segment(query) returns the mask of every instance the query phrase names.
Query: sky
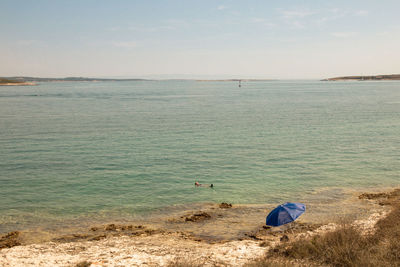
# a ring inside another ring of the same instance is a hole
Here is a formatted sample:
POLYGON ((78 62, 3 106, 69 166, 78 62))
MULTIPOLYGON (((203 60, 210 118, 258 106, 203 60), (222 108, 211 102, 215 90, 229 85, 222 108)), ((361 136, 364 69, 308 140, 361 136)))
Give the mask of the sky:
POLYGON ((400 73, 400 0, 354 0, 350 1, 296 0, 248 0, 244 1, 226 0, 222 1, 214 0, 112 0, 0 0, 0 76, 68 77, 72 76, 138 78, 255 78, 278 79, 317 79, 347 75, 364 75, 400 73))

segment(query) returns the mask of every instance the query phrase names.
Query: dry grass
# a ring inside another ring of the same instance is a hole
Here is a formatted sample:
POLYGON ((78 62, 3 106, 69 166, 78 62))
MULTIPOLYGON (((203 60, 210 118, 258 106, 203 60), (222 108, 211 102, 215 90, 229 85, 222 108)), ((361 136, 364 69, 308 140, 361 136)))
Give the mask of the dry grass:
POLYGON ((368 238, 361 236, 359 232, 352 227, 344 226, 338 230, 320 236, 316 236, 309 240, 301 240, 293 243, 288 247, 284 247, 278 248, 271 253, 271 256, 278 254, 284 257, 296 259, 306 259, 335 266, 367 266, 364 260, 369 248, 371 244, 368 238))
POLYGON ((340 228, 335 231, 290 243, 280 245, 272 250, 263 258, 255 262, 248 265, 253 267, 270 266, 301 266, 312 265, 319 266, 323 265, 330 266, 400 266, 400 197, 392 195, 387 196, 385 203, 392 206, 392 211, 384 218, 379 221, 376 226, 376 232, 372 235, 362 235, 359 230, 347 224, 343 224, 340 228))

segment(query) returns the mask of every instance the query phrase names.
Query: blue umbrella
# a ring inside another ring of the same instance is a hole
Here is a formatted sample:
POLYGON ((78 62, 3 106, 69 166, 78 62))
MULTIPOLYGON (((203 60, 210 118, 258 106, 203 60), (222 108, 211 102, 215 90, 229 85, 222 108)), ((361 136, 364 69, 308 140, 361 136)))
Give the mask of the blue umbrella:
POLYGON ((305 212, 305 205, 301 203, 292 203, 288 202, 278 206, 273 210, 269 213, 266 219, 266 224, 272 226, 278 226, 286 224, 291 222, 297 219, 301 214, 305 212))

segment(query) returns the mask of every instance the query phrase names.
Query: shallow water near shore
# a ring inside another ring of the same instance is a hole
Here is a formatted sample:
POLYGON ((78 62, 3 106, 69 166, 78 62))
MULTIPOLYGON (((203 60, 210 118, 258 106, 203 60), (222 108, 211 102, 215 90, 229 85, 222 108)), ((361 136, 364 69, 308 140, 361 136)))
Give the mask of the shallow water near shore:
POLYGON ((75 82, 43 83, 33 87, 0 87, 0 233, 14 230, 33 229, 51 230, 78 224, 82 227, 115 221, 144 221, 155 223, 160 218, 175 217, 185 210, 201 210, 221 202, 245 205, 247 209, 236 209, 234 215, 261 221, 264 210, 286 201, 303 201, 319 214, 329 216, 330 212, 322 210, 349 197, 349 191, 398 186, 400 169, 400 82, 344 82, 292 81, 246 82, 239 88, 232 82, 159 81, 141 82, 75 82), (215 184, 214 189, 193 187, 195 181, 215 184))

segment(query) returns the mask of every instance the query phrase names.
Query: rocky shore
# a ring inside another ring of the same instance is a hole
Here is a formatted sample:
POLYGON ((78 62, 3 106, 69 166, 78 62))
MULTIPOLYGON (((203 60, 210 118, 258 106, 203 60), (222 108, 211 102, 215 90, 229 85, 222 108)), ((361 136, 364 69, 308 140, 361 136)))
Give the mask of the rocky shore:
MULTIPOLYGON (((31 244, 24 242, 24 232, 12 232, 2 236, 0 240, 0 266, 167 266, 175 262, 190 262, 206 266, 242 266, 263 256, 272 249, 285 243, 308 238, 335 230, 340 222, 322 223, 314 223, 300 219, 290 225, 276 228, 267 227, 261 223, 250 228, 240 224, 236 229, 245 228, 232 239, 220 238, 214 239, 202 234, 201 229, 235 227, 231 217, 241 211, 241 207, 227 203, 221 203, 206 210, 194 211, 166 220, 164 227, 160 225, 134 224, 107 224, 92 227, 85 232, 55 237, 48 241, 31 244)), ((363 202, 371 211, 366 218, 350 222, 365 234, 373 233, 377 222, 386 216, 390 209, 389 205, 394 198, 400 198, 400 190, 389 193, 366 193, 359 195, 357 199, 363 202)))

